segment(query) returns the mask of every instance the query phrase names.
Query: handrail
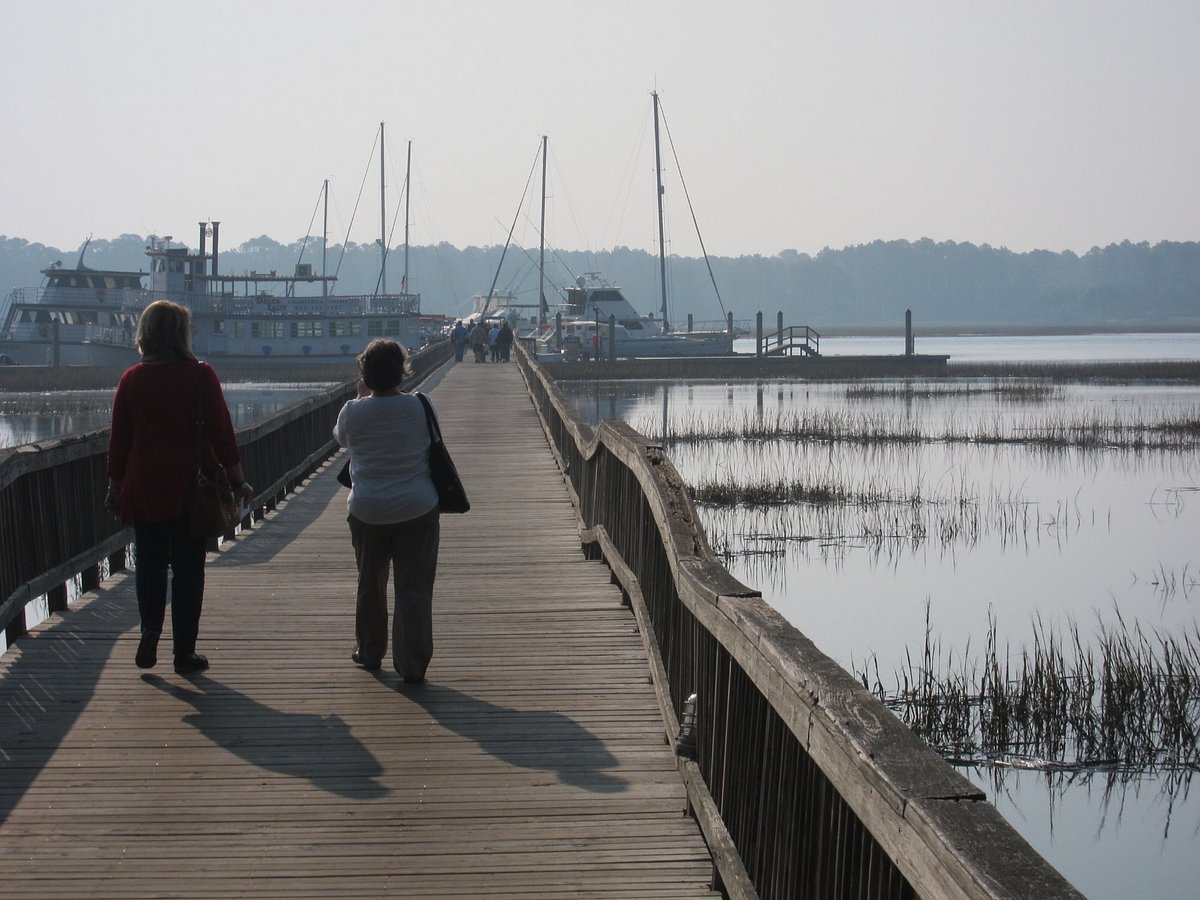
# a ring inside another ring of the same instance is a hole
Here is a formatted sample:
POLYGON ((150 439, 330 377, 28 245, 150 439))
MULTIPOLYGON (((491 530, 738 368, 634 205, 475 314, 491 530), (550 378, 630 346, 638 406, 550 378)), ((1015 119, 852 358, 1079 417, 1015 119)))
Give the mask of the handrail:
POLYGON ((782 330, 764 335, 762 342, 762 353, 766 355, 790 355, 790 350, 797 349, 810 356, 820 356, 820 334, 809 326, 804 326, 786 326, 782 330))
MULTIPOLYGON (((25 632, 25 605, 46 594, 51 612, 67 609, 67 583, 79 576, 84 590, 98 585, 105 560, 110 572, 124 569, 127 548, 133 541, 132 529, 120 525, 103 507, 108 429, 101 429, 0 451, 0 623, 10 644, 25 632)), ((331 432, 342 405, 355 393, 355 381, 350 381, 307 398, 236 432, 246 476, 258 489, 244 525, 261 518, 337 450, 331 432)), ((414 376, 408 383, 415 386, 452 356, 452 344, 446 339, 412 353, 414 376)))
POLYGON ((693 809, 703 826, 729 896, 1051 898, 1082 896, 984 800, 984 795, 931 750, 849 674, 720 565, 709 546, 677 471, 661 448, 622 422, 604 421, 593 432, 543 368, 522 347, 516 356, 581 518, 583 542, 590 555, 605 559, 633 608, 649 649, 670 740, 678 739, 678 716, 688 695, 697 693, 695 761, 680 761, 693 809))

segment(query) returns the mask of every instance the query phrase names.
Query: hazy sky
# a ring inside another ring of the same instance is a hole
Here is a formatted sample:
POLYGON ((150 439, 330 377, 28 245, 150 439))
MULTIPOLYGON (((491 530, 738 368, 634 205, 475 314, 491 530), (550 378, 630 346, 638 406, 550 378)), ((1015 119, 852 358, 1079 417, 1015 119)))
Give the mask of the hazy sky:
MULTIPOLYGON (((991 0, 815 3, 802 0, 477 2, 473 0, 206 0, 202 3, 173 0, 4 0, 0 7, 0 234, 74 249, 89 235, 170 234, 194 247, 199 220, 219 219, 223 248, 263 234, 284 242, 321 231, 320 184, 330 179, 330 240, 344 240, 364 177, 367 183, 349 239, 368 243, 380 234, 379 171, 368 167, 380 122, 387 123, 389 228, 399 202, 407 143, 412 141, 411 243, 500 244, 517 210, 543 134, 550 136, 547 242, 563 249, 603 250, 617 245, 656 249, 651 91, 657 89, 707 251, 716 255, 807 253, 877 240, 933 238, 1024 249, 1075 250, 1121 241, 1200 240, 1200 4, 1194 0, 991 0)), ((689 257, 700 250, 667 147, 668 248, 689 257)), ((536 247, 537 182, 519 220, 518 242, 536 247)), ((402 217, 391 243, 402 243, 402 217)))

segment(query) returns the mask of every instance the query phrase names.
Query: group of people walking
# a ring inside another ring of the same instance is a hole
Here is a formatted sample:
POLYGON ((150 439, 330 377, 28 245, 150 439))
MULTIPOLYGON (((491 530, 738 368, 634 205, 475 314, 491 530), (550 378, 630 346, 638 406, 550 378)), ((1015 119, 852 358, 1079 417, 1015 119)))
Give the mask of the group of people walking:
MULTIPOLYGON (((193 535, 191 516, 198 467, 223 466, 236 497, 247 501, 255 492, 246 480, 228 408, 216 373, 191 350, 189 309, 168 301, 155 301, 141 313, 136 338, 141 360, 123 373, 115 393, 107 459, 108 486, 103 505, 122 522, 133 526, 135 541, 135 585, 142 628, 134 662, 142 670, 155 667, 169 594, 175 671, 188 677, 207 670, 210 662, 196 650, 204 590, 207 538, 193 535)), ((440 537, 438 498, 428 463, 435 412, 422 397, 400 389, 413 370, 406 350, 394 340, 373 340, 358 358, 360 378, 356 397, 344 404, 333 430, 335 440, 350 451, 351 490, 347 502, 349 529, 358 573, 355 612, 355 646, 350 658, 364 670, 379 670, 391 644, 391 662, 406 684, 421 684, 432 656, 432 600, 440 537), (394 571, 396 600, 389 631, 388 585, 394 571)))
POLYGON ((469 328, 461 319, 457 321, 451 332, 451 339, 455 349, 455 358, 457 362, 463 361, 468 344, 472 349, 475 362, 486 362, 489 358, 493 362, 506 362, 510 361, 511 349, 515 335, 510 323, 506 320, 489 324, 480 318, 469 328))

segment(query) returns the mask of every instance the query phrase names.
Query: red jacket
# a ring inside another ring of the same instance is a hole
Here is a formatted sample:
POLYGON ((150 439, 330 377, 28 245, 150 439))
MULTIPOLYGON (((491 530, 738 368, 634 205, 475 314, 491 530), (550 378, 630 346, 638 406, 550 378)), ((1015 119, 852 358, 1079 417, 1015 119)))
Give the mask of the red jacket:
POLYGON ((124 371, 114 397, 106 471, 112 479, 121 481, 120 508, 122 522, 159 522, 178 517, 190 508, 200 448, 197 420, 202 384, 206 466, 217 462, 228 467, 241 462, 230 417, 217 376, 208 363, 182 360, 164 363, 139 363, 124 371))

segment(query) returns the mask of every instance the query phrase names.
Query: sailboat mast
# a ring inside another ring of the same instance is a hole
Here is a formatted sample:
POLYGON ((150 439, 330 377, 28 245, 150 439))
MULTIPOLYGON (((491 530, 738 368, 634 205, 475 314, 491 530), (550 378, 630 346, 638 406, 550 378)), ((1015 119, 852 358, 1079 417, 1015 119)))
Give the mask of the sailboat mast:
POLYGON ((659 122, 659 100, 657 92, 652 92, 654 117, 655 159, 656 171, 660 269, 662 330, 664 334, 670 330, 668 320, 664 228, 663 205, 664 190, 662 180, 659 122))
POLYGON ((540 226, 539 286, 539 307, 538 322, 539 326, 546 324, 547 311, 545 299, 544 284, 545 230, 546 184, 547 160, 546 156, 548 136, 543 135, 542 144, 542 188, 540 226))
POLYGON ((405 191, 405 226, 404 249, 404 271, 402 283, 402 292, 408 293, 409 257, 409 237, 411 182, 411 139, 407 145, 406 174, 404 187, 405 191))
POLYGON ((387 244, 385 185, 385 160, 384 137, 384 123, 380 122, 380 187, 381 201, 380 205, 381 223, 381 237, 380 241, 381 249, 381 293, 387 294, 387 270, 386 266, 387 244))
POLYGON ((324 198, 323 227, 322 262, 322 297, 328 297, 328 282, 324 280, 327 274, 327 246, 328 224, 328 179, 324 179, 324 198))

